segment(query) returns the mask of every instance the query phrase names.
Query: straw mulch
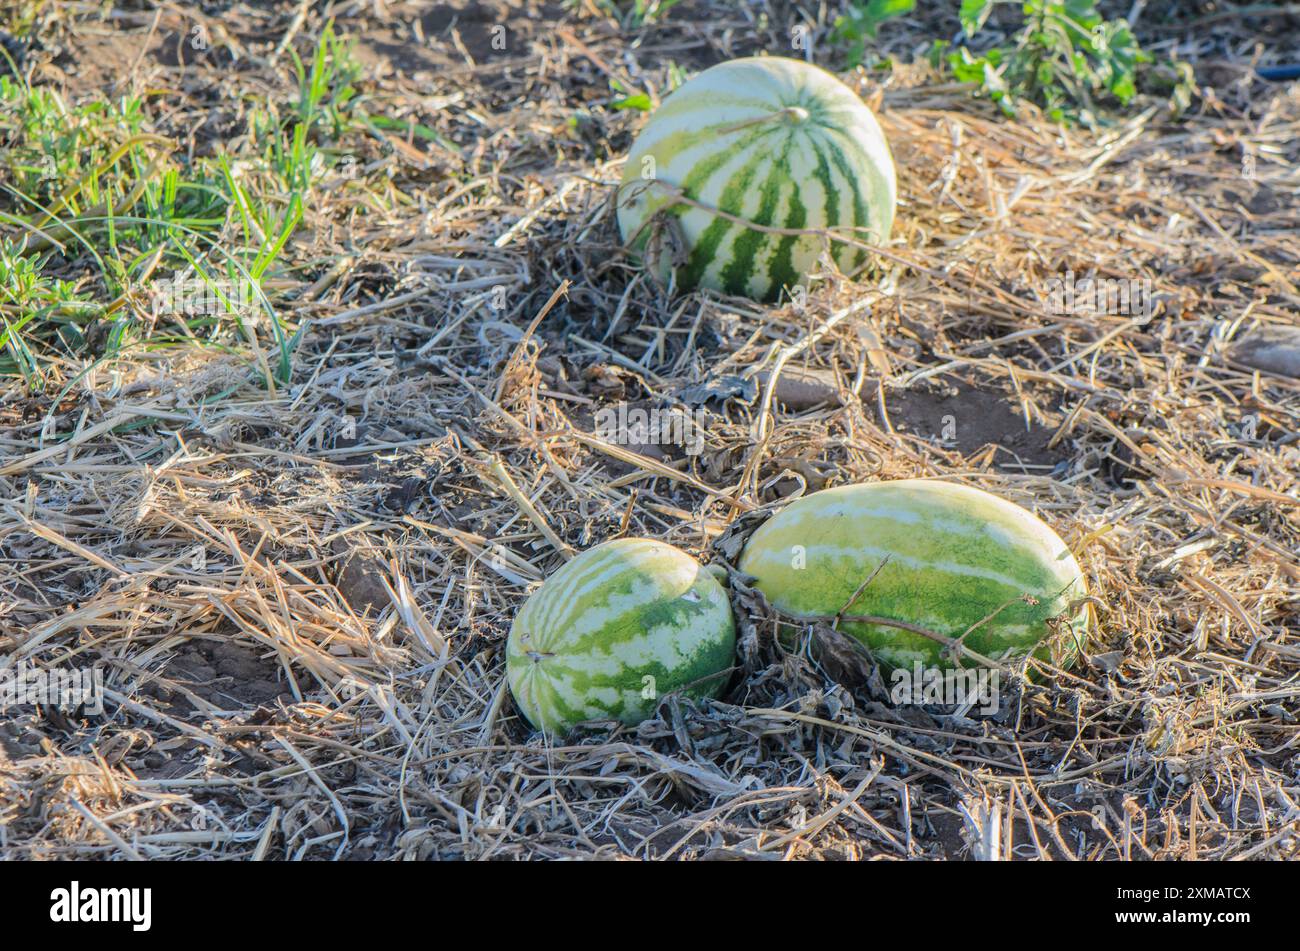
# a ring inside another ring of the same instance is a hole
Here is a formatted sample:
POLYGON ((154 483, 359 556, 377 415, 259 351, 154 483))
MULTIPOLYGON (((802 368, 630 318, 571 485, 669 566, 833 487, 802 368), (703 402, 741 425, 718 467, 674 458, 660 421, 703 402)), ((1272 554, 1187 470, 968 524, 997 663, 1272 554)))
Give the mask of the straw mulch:
MULTIPOLYGON (((781 858, 1050 857, 1054 859, 1284 858, 1300 852, 1300 381, 1239 363, 1234 343, 1300 314, 1300 92, 1255 81, 1231 48, 1212 58, 1226 76, 1177 123, 1156 107, 1101 134, 1001 115, 919 66, 854 82, 878 108, 900 172, 899 228, 875 278, 826 277, 799 307, 666 294, 620 254, 610 196, 641 114, 602 109, 612 78, 663 88, 669 58, 693 67, 780 44, 794 21, 827 28, 812 12, 774 3, 766 27, 727 5, 684 4, 633 47, 606 18, 549 8, 499 69, 485 45, 429 36, 426 74, 371 64, 366 91, 441 131, 461 154, 424 143, 365 141, 359 159, 391 172, 391 186, 341 180, 312 210, 291 251, 310 287, 280 306, 289 322, 312 320, 289 387, 271 393, 233 357, 168 348, 99 370, 56 406, 10 383, 0 400, 0 653, 36 664, 103 668, 105 714, 21 707, 0 723, 0 858, 781 858), (634 729, 599 723, 551 745, 524 724, 504 688, 503 641, 521 601, 572 552, 619 535, 647 535, 728 563, 747 530, 785 498, 833 484, 925 476, 979 485, 1033 509, 1074 547, 1098 601, 1099 634, 1075 668, 1028 680, 1010 671, 998 715, 891 705, 876 672, 832 670, 813 630, 781 647, 770 611, 737 583, 743 649, 729 690, 716 702, 663 701, 658 717, 634 729), (696 408, 707 425, 705 450, 608 444, 593 433, 595 410, 618 404, 696 408), (1151 283, 1151 315, 1051 313, 1047 281, 1064 272, 1151 283)), ((203 72, 175 73, 145 56, 137 82, 194 86, 203 72)), ((338 28, 364 38, 385 26, 370 5, 354 4, 338 28)), ((284 82, 257 62, 230 82, 284 82)), ((153 14, 136 13, 116 25, 144 32, 153 14)), ((1196 54, 1192 32, 1169 39, 1196 54)))

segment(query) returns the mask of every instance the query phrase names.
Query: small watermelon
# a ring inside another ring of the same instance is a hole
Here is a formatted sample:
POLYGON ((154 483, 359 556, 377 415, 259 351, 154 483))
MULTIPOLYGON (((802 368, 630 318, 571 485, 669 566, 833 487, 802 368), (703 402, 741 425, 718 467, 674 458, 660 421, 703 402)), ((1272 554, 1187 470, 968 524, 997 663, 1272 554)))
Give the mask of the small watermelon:
MULTIPOLYGON (((734 219, 770 228, 809 231, 831 230, 870 244, 882 244, 889 239, 896 206, 896 177, 889 146, 873 113, 850 87, 825 70, 798 60, 775 56, 733 60, 703 71, 666 97, 636 139, 627 161, 618 200, 618 219, 623 239, 634 252, 649 259, 665 282, 674 271, 679 291, 701 286, 758 300, 776 300, 783 290, 803 285, 829 243, 823 234, 778 234, 750 228, 734 219), (678 191, 697 204, 680 202, 678 191)), ((847 273, 866 264, 868 252, 840 241, 829 245, 836 265, 847 273)))
POLYGON ((735 653, 735 629, 727 594, 716 578, 690 556, 669 544, 647 539, 620 539, 601 544, 576 556, 545 581, 518 612, 507 641, 507 680, 517 704, 532 724, 549 734, 560 734, 579 722, 613 718, 632 725, 650 716, 662 694, 677 690, 696 697, 715 697, 724 689, 735 653))
MULTIPOLYGON (((939 481, 901 480, 830 488, 796 500, 759 527, 747 541, 739 566, 777 609, 793 615, 868 615, 908 623, 953 639, 965 636, 964 646, 993 659, 1030 653, 1067 667, 1083 643, 1089 618, 1084 577, 1072 553, 1053 530, 1022 507, 979 489, 939 481), (880 569, 850 606, 856 590, 880 569)), ((896 627, 843 621, 839 628, 857 638, 887 667, 952 667, 940 642, 896 627)))

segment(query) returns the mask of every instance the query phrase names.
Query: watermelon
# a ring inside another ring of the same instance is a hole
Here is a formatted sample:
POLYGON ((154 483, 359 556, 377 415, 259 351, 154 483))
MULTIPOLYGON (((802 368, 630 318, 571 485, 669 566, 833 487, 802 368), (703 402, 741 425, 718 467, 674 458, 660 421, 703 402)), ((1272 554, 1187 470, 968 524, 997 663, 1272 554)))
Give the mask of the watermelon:
POLYGON ((579 722, 613 718, 632 725, 650 716, 662 694, 677 690, 695 697, 716 697, 725 685, 735 652, 735 630, 727 594, 714 576, 691 557, 671 545, 648 539, 617 539, 580 553, 551 576, 531 595, 514 620, 507 642, 507 679, 516 703, 533 725, 549 734, 560 734, 579 722))
MULTIPOLYGON (((771 234, 712 213, 717 209, 749 223, 781 229, 830 230, 875 245, 889 240, 896 203, 896 177, 889 146, 873 113, 847 85, 819 67, 788 58, 758 57, 730 61, 705 70, 668 95, 636 139, 627 161, 618 197, 618 221, 624 241, 636 255, 647 258, 665 282, 674 273, 679 291, 701 286, 762 301, 776 300, 784 289, 803 286, 828 244, 825 234, 771 234), (679 193, 705 207, 680 202, 679 193)), ((867 263, 867 252, 836 240, 830 248, 835 264, 848 274, 867 263)))
MULTIPOLYGON (((1070 605, 1088 594, 1080 567, 1061 538, 1029 511, 989 493, 957 484, 920 479, 833 487, 796 500, 760 526, 749 538, 738 566, 776 608, 792 615, 868 615, 908 623, 953 639, 966 635, 963 645, 993 660, 1030 653, 1067 667, 1087 636, 1088 604, 1070 605), (879 568, 878 573, 850 606, 853 594, 879 568)), ((843 621, 839 629, 859 639, 886 668, 952 667, 942 644, 921 634, 885 625, 843 621)))

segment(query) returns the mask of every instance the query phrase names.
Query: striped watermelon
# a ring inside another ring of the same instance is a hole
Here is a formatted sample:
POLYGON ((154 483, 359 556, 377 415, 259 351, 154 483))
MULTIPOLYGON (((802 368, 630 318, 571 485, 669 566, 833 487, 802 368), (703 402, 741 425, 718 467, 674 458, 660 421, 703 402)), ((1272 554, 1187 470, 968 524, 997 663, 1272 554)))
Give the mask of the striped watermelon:
MULTIPOLYGON (((818 67, 788 58, 763 57, 734 60, 707 69, 668 95, 632 145, 619 193, 618 220, 623 238, 636 254, 647 257, 665 282, 675 270, 678 290, 701 286, 758 300, 776 300, 783 289, 804 283, 827 245, 822 234, 784 235, 761 232, 676 199, 677 188, 694 201, 755 224, 782 229, 831 229, 869 243, 884 243, 890 235, 896 203, 895 170, 888 145, 874 114, 846 84, 818 67)), ((867 262, 866 251, 835 241, 833 258, 841 270, 852 273, 867 262)))
MULTIPOLYGON (((748 541, 739 565, 776 608, 795 615, 835 615, 844 609, 860 585, 885 561, 884 565, 844 614, 882 617, 909 623, 955 639, 992 614, 993 619, 975 628, 963 641, 965 646, 992 659, 1031 652, 1064 667, 1071 663, 1087 632, 1088 608, 1083 604, 1060 626, 1061 636, 1049 638, 1049 620, 1067 612, 1070 602, 1087 594, 1080 566, 1059 536, 1027 510, 981 490, 938 481, 902 480, 832 488, 798 499, 759 527, 748 541), (1030 594, 1038 604, 1016 600, 1030 594)), ((860 640, 889 668, 953 666, 942 655, 943 645, 922 635, 892 627, 843 621, 840 628, 860 640)))
POLYGON ((617 719, 632 725, 648 717, 663 694, 680 689, 693 696, 717 696, 724 686, 734 657, 735 631, 727 594, 717 580, 688 555, 670 545, 649 539, 621 539, 603 543, 576 556, 542 584, 517 615, 507 641, 507 676, 514 699, 532 724, 553 735, 579 722, 596 719, 617 719))

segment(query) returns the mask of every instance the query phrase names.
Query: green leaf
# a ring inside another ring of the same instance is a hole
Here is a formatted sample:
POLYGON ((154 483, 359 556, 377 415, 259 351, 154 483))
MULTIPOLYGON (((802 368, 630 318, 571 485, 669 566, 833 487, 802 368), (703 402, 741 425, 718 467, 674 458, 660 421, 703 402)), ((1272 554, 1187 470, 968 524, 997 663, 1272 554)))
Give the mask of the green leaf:
POLYGON ((939 69, 943 64, 946 51, 951 44, 946 40, 935 39, 932 43, 927 55, 928 60, 932 68, 939 69))
POLYGON ((1131 74, 1124 73, 1116 76, 1109 85, 1110 92, 1122 103, 1127 105, 1136 94, 1136 87, 1131 74))
POLYGON ((982 57, 974 59, 967 48, 963 47, 958 51, 948 55, 948 62, 954 76, 958 81, 980 83, 984 74, 984 67, 987 61, 982 57))
POLYGON ((964 32, 968 38, 972 37, 982 28, 992 11, 996 0, 962 0, 958 15, 964 32))
POLYGON ((858 41, 863 36, 874 39, 877 35, 878 27, 886 20, 913 12, 915 8, 915 0, 868 0, 864 3, 858 1, 850 9, 847 15, 836 20, 837 33, 844 38, 858 41))
POLYGON ((907 14, 915 10, 915 0, 871 0, 871 5, 875 10, 875 15, 881 20, 907 14))
POLYGON ((652 111, 653 105, 652 101, 647 94, 641 93, 617 99, 610 103, 611 108, 616 110, 635 109, 644 112, 652 111))
POLYGON ((1052 7, 1063 8, 1057 15, 1062 15, 1089 29, 1102 22, 1102 18, 1096 9, 1096 4, 1091 0, 1065 0, 1064 4, 1052 3, 1052 7))

